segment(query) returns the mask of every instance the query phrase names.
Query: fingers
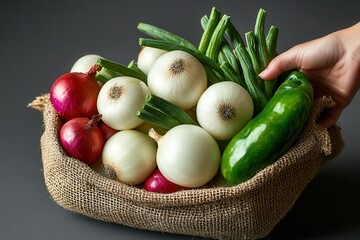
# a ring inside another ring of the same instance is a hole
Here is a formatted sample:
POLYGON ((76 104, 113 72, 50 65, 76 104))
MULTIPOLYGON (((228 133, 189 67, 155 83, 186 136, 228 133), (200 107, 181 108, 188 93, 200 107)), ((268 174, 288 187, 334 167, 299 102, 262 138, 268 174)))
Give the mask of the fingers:
POLYGON ((328 129, 335 125, 340 116, 342 112, 342 109, 338 108, 335 107, 335 108, 330 109, 328 113, 324 116, 324 118, 320 120, 319 124, 323 126, 324 128, 328 129))
POLYGON ((287 51, 279 55, 272 60, 269 64, 266 69, 262 71, 259 75, 259 77, 265 80, 270 80, 275 78, 285 71, 290 70, 296 68, 300 68, 301 66, 298 55, 299 55, 299 52, 295 46, 287 51))

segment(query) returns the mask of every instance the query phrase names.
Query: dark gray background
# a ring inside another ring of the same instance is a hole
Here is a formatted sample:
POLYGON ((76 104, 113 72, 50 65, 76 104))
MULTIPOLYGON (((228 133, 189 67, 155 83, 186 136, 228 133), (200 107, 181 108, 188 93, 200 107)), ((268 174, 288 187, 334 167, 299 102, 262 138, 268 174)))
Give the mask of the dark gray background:
MULTIPOLYGON (((143 231, 119 225, 106 223, 71 213, 61 208, 51 200, 44 184, 39 141, 42 131, 42 118, 40 113, 25 106, 38 95, 48 92, 52 83, 59 75, 69 71, 74 61, 80 56, 91 53, 96 53, 124 64, 137 57, 139 33, 136 28, 137 22, 147 22, 169 30, 197 44, 201 34, 199 20, 202 15, 209 13, 212 6, 218 7, 222 12, 232 16, 232 21, 242 34, 252 29, 258 9, 263 6, 267 11, 267 27, 271 24, 278 26, 280 30, 278 51, 282 52, 298 43, 316 38, 353 24, 359 21, 360 1, 313 1, 257 1, 253 0, 231 1, 207 1, 203 0, 187 1, 25 1, 6 0, 0 4, 0 60, 1 74, 0 101, 3 107, 0 126, 1 130, 0 205, 0 239, 54 239, 104 239, 202 239, 194 236, 179 236, 156 232, 143 231)), ((273 239, 341 239, 345 240, 360 239, 360 225, 359 188, 360 182, 359 113, 360 100, 359 93, 340 118, 339 123, 342 127, 346 145, 341 155, 330 162, 308 186, 287 216, 282 220, 269 237, 273 239)))

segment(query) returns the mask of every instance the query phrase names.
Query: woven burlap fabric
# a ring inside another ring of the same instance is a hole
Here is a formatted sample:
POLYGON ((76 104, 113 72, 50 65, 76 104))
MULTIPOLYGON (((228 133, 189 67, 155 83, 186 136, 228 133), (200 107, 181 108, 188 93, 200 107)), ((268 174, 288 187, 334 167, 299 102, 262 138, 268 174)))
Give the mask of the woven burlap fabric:
POLYGON ((221 239, 257 239, 267 236, 276 225, 291 209, 297 199, 306 186, 328 161, 340 153, 343 143, 340 129, 337 125, 329 130, 321 129, 315 122, 321 112, 333 106, 334 102, 330 98, 324 97, 315 101, 313 112, 311 117, 295 145, 285 154, 274 163, 258 173, 255 177, 243 183, 233 187, 211 187, 182 191, 170 194, 160 194, 147 192, 139 188, 129 186, 106 178, 95 172, 87 165, 73 158, 66 156, 59 144, 58 133, 62 123, 54 111, 49 101, 48 95, 44 95, 35 99, 29 106, 43 111, 44 127, 44 132, 41 138, 41 149, 45 184, 52 198, 57 204, 70 211, 103 221, 116 223, 140 229, 221 239))

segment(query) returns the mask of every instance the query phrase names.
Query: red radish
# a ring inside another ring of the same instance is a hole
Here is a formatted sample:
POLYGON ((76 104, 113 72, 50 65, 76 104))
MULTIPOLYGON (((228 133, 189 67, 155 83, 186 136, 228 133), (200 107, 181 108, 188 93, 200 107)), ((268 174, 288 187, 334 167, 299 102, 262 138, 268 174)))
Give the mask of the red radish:
POLYGON ((98 113, 97 108, 97 97, 100 91, 100 87, 95 77, 97 71, 101 69, 101 67, 95 64, 87 73, 73 72, 68 73, 64 74, 57 79, 53 84, 50 90, 50 101, 55 110, 63 119, 68 120, 78 117, 85 117, 90 118, 94 115, 98 113))
POLYGON ((145 182, 143 186, 143 188, 147 191, 151 192, 164 193, 170 193, 182 190, 189 189, 186 187, 184 187, 171 182, 164 177, 161 172, 157 169, 156 169, 145 182))
POLYGON ((59 135, 59 139, 62 146, 65 151, 68 155, 88 164, 92 163, 98 159, 102 151, 104 144, 104 140, 100 129, 96 126, 97 122, 101 119, 101 115, 99 114, 93 116, 91 120, 87 118, 74 118, 68 121, 61 127, 59 135))

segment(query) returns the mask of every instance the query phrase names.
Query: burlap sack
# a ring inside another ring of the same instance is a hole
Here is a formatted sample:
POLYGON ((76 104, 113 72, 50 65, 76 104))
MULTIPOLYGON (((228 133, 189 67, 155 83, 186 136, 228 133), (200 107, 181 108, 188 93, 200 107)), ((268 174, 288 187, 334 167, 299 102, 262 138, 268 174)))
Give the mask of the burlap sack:
POLYGON ((56 203, 66 209, 92 218, 147 230, 206 237, 218 239, 257 239, 267 236, 279 221, 285 216, 306 186, 330 159, 339 154, 343 146, 343 142, 339 127, 334 127, 328 131, 317 126, 315 122, 321 112, 333 106, 334 102, 329 97, 316 100, 311 118, 303 131, 296 144, 285 154, 273 164, 261 171, 253 178, 237 186, 231 187, 217 187, 197 189, 182 191, 170 194, 159 194, 147 192, 141 189, 110 180, 93 171, 89 166, 73 158, 66 156, 59 144, 57 133, 61 124, 50 103, 47 95, 43 95, 30 103, 31 107, 43 111, 44 127, 44 132, 41 138, 41 148, 45 183, 52 198, 56 203))

